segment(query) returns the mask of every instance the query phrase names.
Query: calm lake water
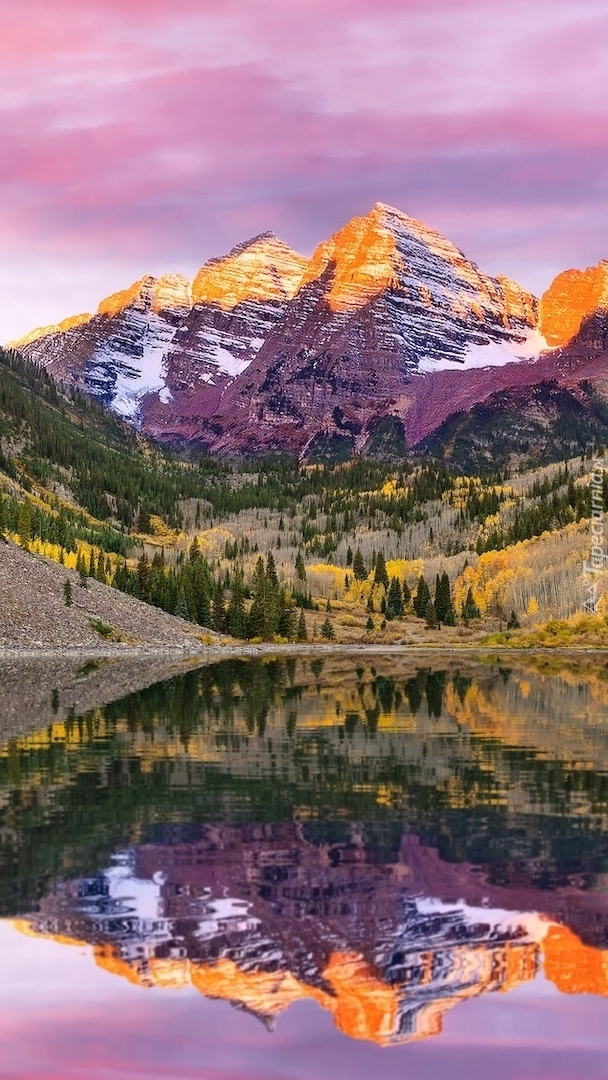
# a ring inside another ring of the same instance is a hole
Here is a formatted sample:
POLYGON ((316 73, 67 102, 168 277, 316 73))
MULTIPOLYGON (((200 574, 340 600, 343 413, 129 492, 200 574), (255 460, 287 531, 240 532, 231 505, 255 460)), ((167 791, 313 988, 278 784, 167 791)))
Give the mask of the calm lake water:
POLYGON ((608 666, 591 660, 561 664, 555 659, 513 667, 446 656, 441 662, 387 657, 230 660, 201 668, 81 715, 62 706, 62 695, 48 677, 48 716, 24 715, 3 741, 0 709, 0 1070, 1 1077, 172 1078, 288 1080, 369 1078, 522 1080, 608 1077, 608 666))

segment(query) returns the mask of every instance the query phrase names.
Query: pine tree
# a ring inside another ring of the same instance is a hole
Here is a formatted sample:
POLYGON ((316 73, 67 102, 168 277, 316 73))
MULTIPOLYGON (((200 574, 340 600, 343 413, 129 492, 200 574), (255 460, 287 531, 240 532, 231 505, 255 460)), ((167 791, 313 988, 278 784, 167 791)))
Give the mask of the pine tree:
POLYGON ((335 632, 331 621, 328 616, 321 627, 321 637, 327 640, 335 640, 335 632))
POLYGON ((266 567, 266 577, 270 584, 276 589, 278 589, 278 579, 275 562, 272 552, 269 552, 267 556, 266 567))
POLYGON ((224 598, 224 591, 219 579, 215 586, 213 599, 212 612, 213 627, 217 632, 222 633, 226 631, 226 612, 224 598))
POLYGON ((32 515, 29 501, 27 499, 20 505, 18 521, 18 532, 20 545, 27 550, 32 539, 32 515))
POLYGON ((151 567, 147 556, 144 551, 138 560, 137 569, 137 576, 139 588, 139 594, 142 599, 147 600, 149 595, 151 579, 151 567))
POLYGON ((96 574, 96 561, 95 552, 93 547, 91 547, 90 551, 88 573, 89 578, 95 578, 96 574))
POLYGON ((435 606, 432 600, 429 600, 427 604, 426 611, 426 622, 428 627, 432 629, 437 628, 438 624, 438 620, 436 612, 435 606))
MULTIPOLYGON (((86 560, 84 555, 80 549, 77 558, 76 568, 79 575, 79 586, 83 588, 88 588, 88 578, 86 560)), ((126 562, 125 567, 126 569, 126 562)))
MULTIPOLYGON (((248 620, 250 637, 260 637, 264 640, 269 640, 277 633, 278 623, 278 595, 277 590, 271 578, 269 579, 263 558, 260 556, 255 568, 252 587, 252 603, 248 620)), ((274 564, 272 560, 271 565, 271 571, 274 570, 274 564)))
POLYGON ((388 621, 399 618, 403 615, 403 604, 401 584, 397 577, 393 577, 390 582, 386 603, 386 617, 388 621))
POLYGON ((243 579, 242 571, 237 566, 232 579, 231 599, 226 614, 226 621, 228 632, 236 638, 243 639, 246 635, 246 615, 244 598, 243 579))
POLYGON ((431 599, 428 585, 423 575, 420 575, 418 582, 416 595, 413 604, 416 615, 420 618, 426 618, 427 607, 431 599))
POLYGON ((64 593, 64 601, 66 607, 71 607, 73 602, 72 597, 72 587, 71 582, 69 578, 67 578, 64 583, 63 589, 64 593))
POLYGON ((516 613, 513 609, 507 623, 507 630, 520 629, 520 623, 516 613))
POLYGON ((356 581, 364 581, 367 577, 367 573, 360 548, 358 547, 355 554, 353 562, 353 574, 356 581))
POLYGON ((174 611, 174 615, 185 620, 190 621, 190 615, 183 585, 180 585, 177 595, 174 611))
POLYGON ((480 618, 480 611, 474 599, 473 594, 472 587, 469 587, 465 601, 462 607, 462 618, 466 621, 473 619, 480 618))
POLYGON ((376 557, 374 576, 374 584, 379 585, 384 585, 387 590, 389 586, 389 579, 384 556, 382 552, 379 552, 376 557))
POLYGON ((194 564, 201 556, 200 546, 197 534, 195 536, 189 548, 189 561, 194 564))
POLYGON ((434 605, 439 622, 445 623, 448 613, 452 607, 452 599, 449 579, 447 573, 444 571, 441 576, 437 575, 434 605))
POLYGON ((302 555, 301 551, 298 550, 295 563, 295 567, 296 573, 298 580, 302 582, 306 582, 306 573, 305 564, 302 555))
POLYGON ((367 621, 366 626, 366 630, 369 631, 373 631, 374 629, 374 621, 371 614, 370 614, 367 621))
POLYGON ((142 534, 150 535, 152 531, 150 512, 147 506, 142 502, 139 513, 137 527, 137 531, 142 534))
POLYGON ((352 566, 353 562, 353 554, 352 549, 349 544, 347 551, 346 558, 346 566, 348 567, 352 566))
POLYGON ((100 549, 99 553, 96 571, 96 579, 100 582, 106 584, 105 565, 105 559, 104 554, 100 549))
POLYGON ((278 632, 280 636, 292 641, 296 634, 294 608, 293 602, 287 595, 285 590, 281 589, 279 596, 278 607, 278 632))
POLYGON ((308 641, 308 635, 307 630, 306 621, 303 609, 300 609, 300 614, 298 622, 297 631, 297 641, 302 642, 308 641))

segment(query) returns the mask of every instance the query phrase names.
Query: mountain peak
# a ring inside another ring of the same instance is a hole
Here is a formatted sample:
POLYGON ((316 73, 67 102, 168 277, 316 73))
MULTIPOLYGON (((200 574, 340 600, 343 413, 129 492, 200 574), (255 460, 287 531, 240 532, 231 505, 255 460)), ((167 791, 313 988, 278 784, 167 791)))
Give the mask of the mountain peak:
MULTIPOLYGON (((331 310, 338 312, 355 311, 388 290, 395 288, 410 290, 414 281, 425 281, 435 295, 443 294, 443 300, 462 308, 462 290, 468 294, 478 293, 482 304, 503 302, 496 280, 489 278, 450 241, 429 226, 395 208, 382 203, 377 203, 366 215, 353 218, 340 230, 316 248, 302 283, 306 284, 320 277, 331 265, 333 277, 326 298, 331 310)), ((523 313, 523 305, 518 299, 516 317, 532 323, 534 318, 523 313)), ((511 294, 520 288, 509 282, 511 294)))
POLYGON ((284 303, 295 295, 308 264, 308 260, 293 250, 272 232, 264 232, 234 247, 227 255, 209 260, 198 272, 193 283, 192 291, 194 304, 215 304, 226 310, 233 310, 238 304, 248 301, 272 301, 284 303))
POLYGON ((563 346, 576 337, 584 322, 598 312, 608 310, 608 260, 601 260, 596 266, 589 267, 584 270, 574 269, 567 270, 559 274, 541 298, 539 311, 541 332, 551 346, 558 347, 563 346))
POLYGON ((124 290, 119 291, 102 300, 97 310, 97 315, 106 315, 112 318, 123 311, 128 307, 133 306, 156 313, 172 310, 188 310, 191 305, 190 281, 181 274, 166 274, 157 278, 152 275, 146 275, 124 290))
POLYGON ((56 334, 61 334, 89 322, 93 317, 91 313, 83 313, 68 317, 56 324, 37 327, 21 338, 7 343, 7 348, 11 349, 20 349, 32 344, 37 341, 56 334))
POLYGON ((365 216, 353 218, 328 240, 323 242, 316 248, 302 281, 302 286, 320 278, 331 264, 333 268, 333 278, 326 297, 327 302, 333 311, 344 312, 356 310, 390 286, 395 279, 399 258, 394 235, 387 226, 386 219, 388 209, 378 204, 365 216))

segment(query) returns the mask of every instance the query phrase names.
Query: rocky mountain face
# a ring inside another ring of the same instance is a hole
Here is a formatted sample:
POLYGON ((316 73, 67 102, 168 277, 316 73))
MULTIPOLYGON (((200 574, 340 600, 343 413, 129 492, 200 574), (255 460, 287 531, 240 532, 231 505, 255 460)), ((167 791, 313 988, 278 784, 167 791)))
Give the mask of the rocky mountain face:
POLYGON ((94 316, 79 316, 33 333, 16 344, 26 355, 49 368, 60 380, 80 386, 160 441, 237 454, 283 449, 317 460, 341 460, 358 453, 381 453, 420 444, 451 418, 504 391, 518 390, 521 395, 549 380, 572 389, 584 379, 600 380, 605 366, 608 324, 608 261, 590 270, 561 273, 540 301, 509 279, 488 277, 440 234, 391 207, 377 204, 369 214, 352 220, 305 260, 271 234, 261 235, 204 265, 191 284, 180 276, 148 277, 103 302, 94 316))
POLYGON ((90 393, 124 418, 141 425, 146 432, 159 439, 178 440, 196 433, 201 424, 215 409, 227 384, 250 364, 295 291, 308 262, 269 232, 235 248, 224 258, 207 262, 191 283, 181 275, 148 276, 101 302, 95 315, 80 315, 56 326, 41 328, 15 344, 30 359, 45 366, 57 379, 90 393))

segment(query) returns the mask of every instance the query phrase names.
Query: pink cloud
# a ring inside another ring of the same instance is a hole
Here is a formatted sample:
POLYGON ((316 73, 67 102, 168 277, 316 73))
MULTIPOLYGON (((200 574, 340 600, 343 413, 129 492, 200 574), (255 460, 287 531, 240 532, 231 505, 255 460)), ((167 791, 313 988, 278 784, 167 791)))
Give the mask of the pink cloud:
POLYGON ((243 238, 270 227, 306 252, 353 214, 364 212, 377 200, 388 201, 442 229, 490 270, 505 270, 538 289, 565 265, 590 263, 608 253, 605 206, 608 135, 606 108, 608 65, 603 48, 608 20, 603 0, 539 0, 534 6, 519 0, 314 0, 286 5, 283 0, 206 0, 88 0, 25 1, 20 5, 0 2, 0 261, 29 275, 38 258, 51 302, 48 314, 36 289, 28 299, 26 277, 11 273, 17 291, 0 321, 0 339, 36 323, 97 301, 80 290, 84 264, 104 267, 91 279, 107 281, 108 291, 125 284, 131 272, 178 267, 189 271, 243 238), (66 258, 73 268, 73 283, 52 291, 53 265, 64 279, 66 258))

